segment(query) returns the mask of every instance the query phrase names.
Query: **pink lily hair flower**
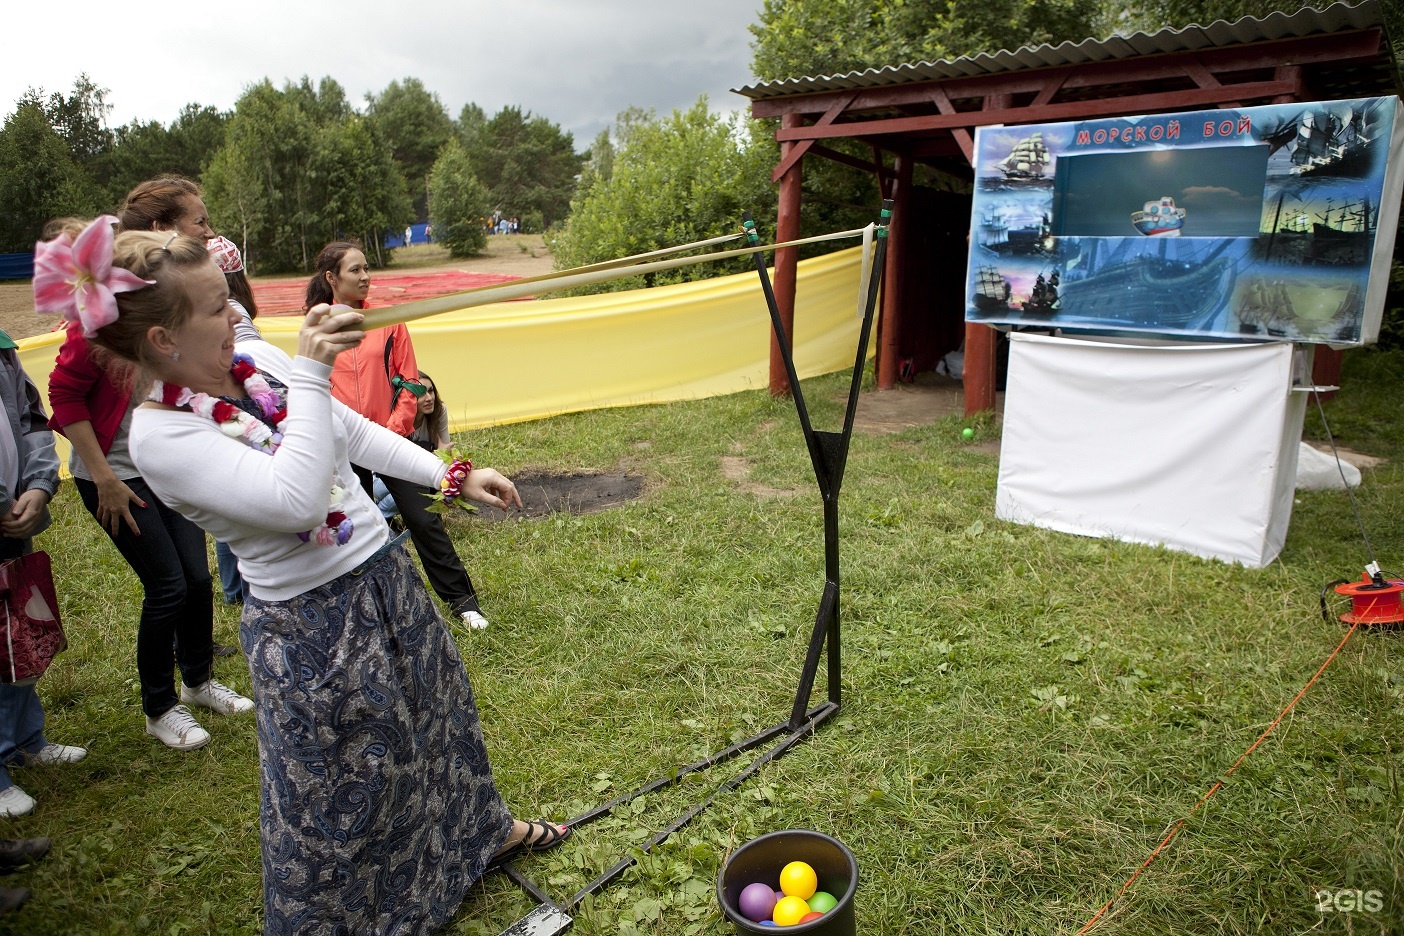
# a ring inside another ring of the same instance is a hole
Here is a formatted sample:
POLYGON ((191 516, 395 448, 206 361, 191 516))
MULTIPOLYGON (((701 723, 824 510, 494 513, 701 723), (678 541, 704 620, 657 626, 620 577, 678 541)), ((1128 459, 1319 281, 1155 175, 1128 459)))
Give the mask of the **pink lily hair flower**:
POLYGON ((68 321, 81 323, 85 336, 91 336, 100 328, 115 321, 119 317, 115 294, 154 285, 155 280, 145 280, 125 269, 112 266, 115 216, 105 215, 93 221, 72 241, 66 233, 51 241, 36 243, 33 285, 36 311, 62 314, 68 321))

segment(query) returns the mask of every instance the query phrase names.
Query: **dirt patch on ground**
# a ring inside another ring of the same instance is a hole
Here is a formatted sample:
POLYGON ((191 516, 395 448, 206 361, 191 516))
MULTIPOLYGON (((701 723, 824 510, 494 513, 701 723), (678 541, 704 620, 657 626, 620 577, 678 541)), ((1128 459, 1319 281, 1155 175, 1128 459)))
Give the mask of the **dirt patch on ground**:
POLYGON ((597 474, 577 473, 560 474, 541 472, 521 474, 513 478, 523 502, 523 508, 504 511, 478 502, 478 517, 491 522, 521 518, 534 519, 558 512, 582 514, 608 509, 638 498, 644 493, 645 479, 641 476, 622 473, 597 474))
POLYGON ((730 481, 734 482, 741 491, 763 498, 786 497, 806 493, 805 491, 794 489, 782 489, 750 481, 750 465, 746 459, 738 455, 730 455, 721 457, 721 470, 724 477, 730 481))
MULTIPOLYGON (((854 425, 855 433, 877 435, 897 433, 907 429, 929 425, 946 416, 964 414, 964 396, 962 384, 958 381, 932 373, 920 374, 912 384, 900 384, 888 391, 871 390, 860 394, 854 425)), ((743 491, 764 498, 792 496, 807 493, 807 489, 781 489, 750 481, 750 464, 744 456, 745 444, 737 443, 731 447, 732 454, 720 457, 721 474, 743 491)), ((999 456, 1000 440, 996 437, 957 443, 963 449, 999 456)), ((1004 393, 997 393, 996 412, 1002 414, 1004 393)), ((760 428, 767 429, 776 425, 771 421, 760 428)), ((837 401, 846 403, 846 396, 837 401)))
MULTIPOLYGON (((873 390, 860 394, 854 425, 855 431, 870 434, 888 434, 931 424, 946 416, 964 414, 964 391, 960 381, 932 373, 922 373, 911 384, 899 384, 890 390, 882 391, 873 390)), ((999 392, 996 396, 996 412, 1003 413, 1004 394, 999 392)), ((973 443, 970 447, 977 448, 984 443, 973 443)))

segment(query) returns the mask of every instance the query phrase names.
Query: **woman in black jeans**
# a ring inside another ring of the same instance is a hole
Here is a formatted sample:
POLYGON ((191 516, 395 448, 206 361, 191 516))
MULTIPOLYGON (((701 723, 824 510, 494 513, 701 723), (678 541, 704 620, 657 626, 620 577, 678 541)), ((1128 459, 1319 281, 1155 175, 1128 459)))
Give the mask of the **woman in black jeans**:
MULTIPOLYGON (((68 437, 74 450, 68 466, 84 503, 141 581, 144 592, 137 642, 137 661, 147 733, 176 750, 191 750, 207 744, 211 736, 193 717, 186 705, 200 706, 224 714, 252 711, 252 701, 211 678, 213 650, 213 596, 204 535, 198 527, 161 503, 151 492, 133 465, 126 445, 131 411, 138 401, 131 392, 129 373, 109 374, 76 324, 71 324, 50 378, 51 425, 68 437), (178 695, 172 670, 178 664, 183 680, 178 695)), ((122 221, 139 227, 147 225, 203 238, 212 236, 199 188, 187 180, 158 180, 141 184, 129 194, 122 221)))

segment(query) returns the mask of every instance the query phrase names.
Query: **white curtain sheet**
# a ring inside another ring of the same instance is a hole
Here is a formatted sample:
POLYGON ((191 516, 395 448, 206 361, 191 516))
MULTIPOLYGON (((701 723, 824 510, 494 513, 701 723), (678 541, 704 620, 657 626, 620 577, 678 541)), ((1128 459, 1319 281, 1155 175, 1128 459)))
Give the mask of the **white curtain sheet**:
POLYGON ((1290 517, 1306 394, 1291 392, 1293 347, 1284 343, 1233 345, 1154 345, 1012 334, 996 507, 998 518, 1070 533, 1153 544, 1254 567, 1270 563, 1282 549, 1290 517))

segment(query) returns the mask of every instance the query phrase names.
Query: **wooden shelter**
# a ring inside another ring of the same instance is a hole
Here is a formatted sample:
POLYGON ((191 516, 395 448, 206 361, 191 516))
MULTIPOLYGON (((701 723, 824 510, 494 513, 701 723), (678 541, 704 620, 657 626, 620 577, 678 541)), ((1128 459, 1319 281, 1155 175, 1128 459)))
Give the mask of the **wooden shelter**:
MULTIPOLYGON (((779 118, 781 158, 772 175, 779 186, 777 241, 800 237, 801 185, 805 157, 821 157, 876 175, 884 196, 896 200, 876 347, 878 388, 890 389, 904 369, 928 369, 964 340, 966 413, 995 407, 997 334, 991 327, 963 321, 971 197, 914 185, 914 168, 920 164, 972 181, 973 129, 978 127, 1113 117, 1201 109, 1398 94, 1398 74, 1377 0, 1361 2, 1244 19, 1057 45, 1043 45, 941 61, 891 66, 840 75, 786 79, 740 88, 756 118, 779 118), (829 145, 840 138, 859 142, 872 156, 858 157, 829 145)), ((793 329, 797 252, 792 248, 775 252, 775 291, 787 329, 793 329)), ((776 394, 789 390, 772 338, 770 388, 776 394)))

